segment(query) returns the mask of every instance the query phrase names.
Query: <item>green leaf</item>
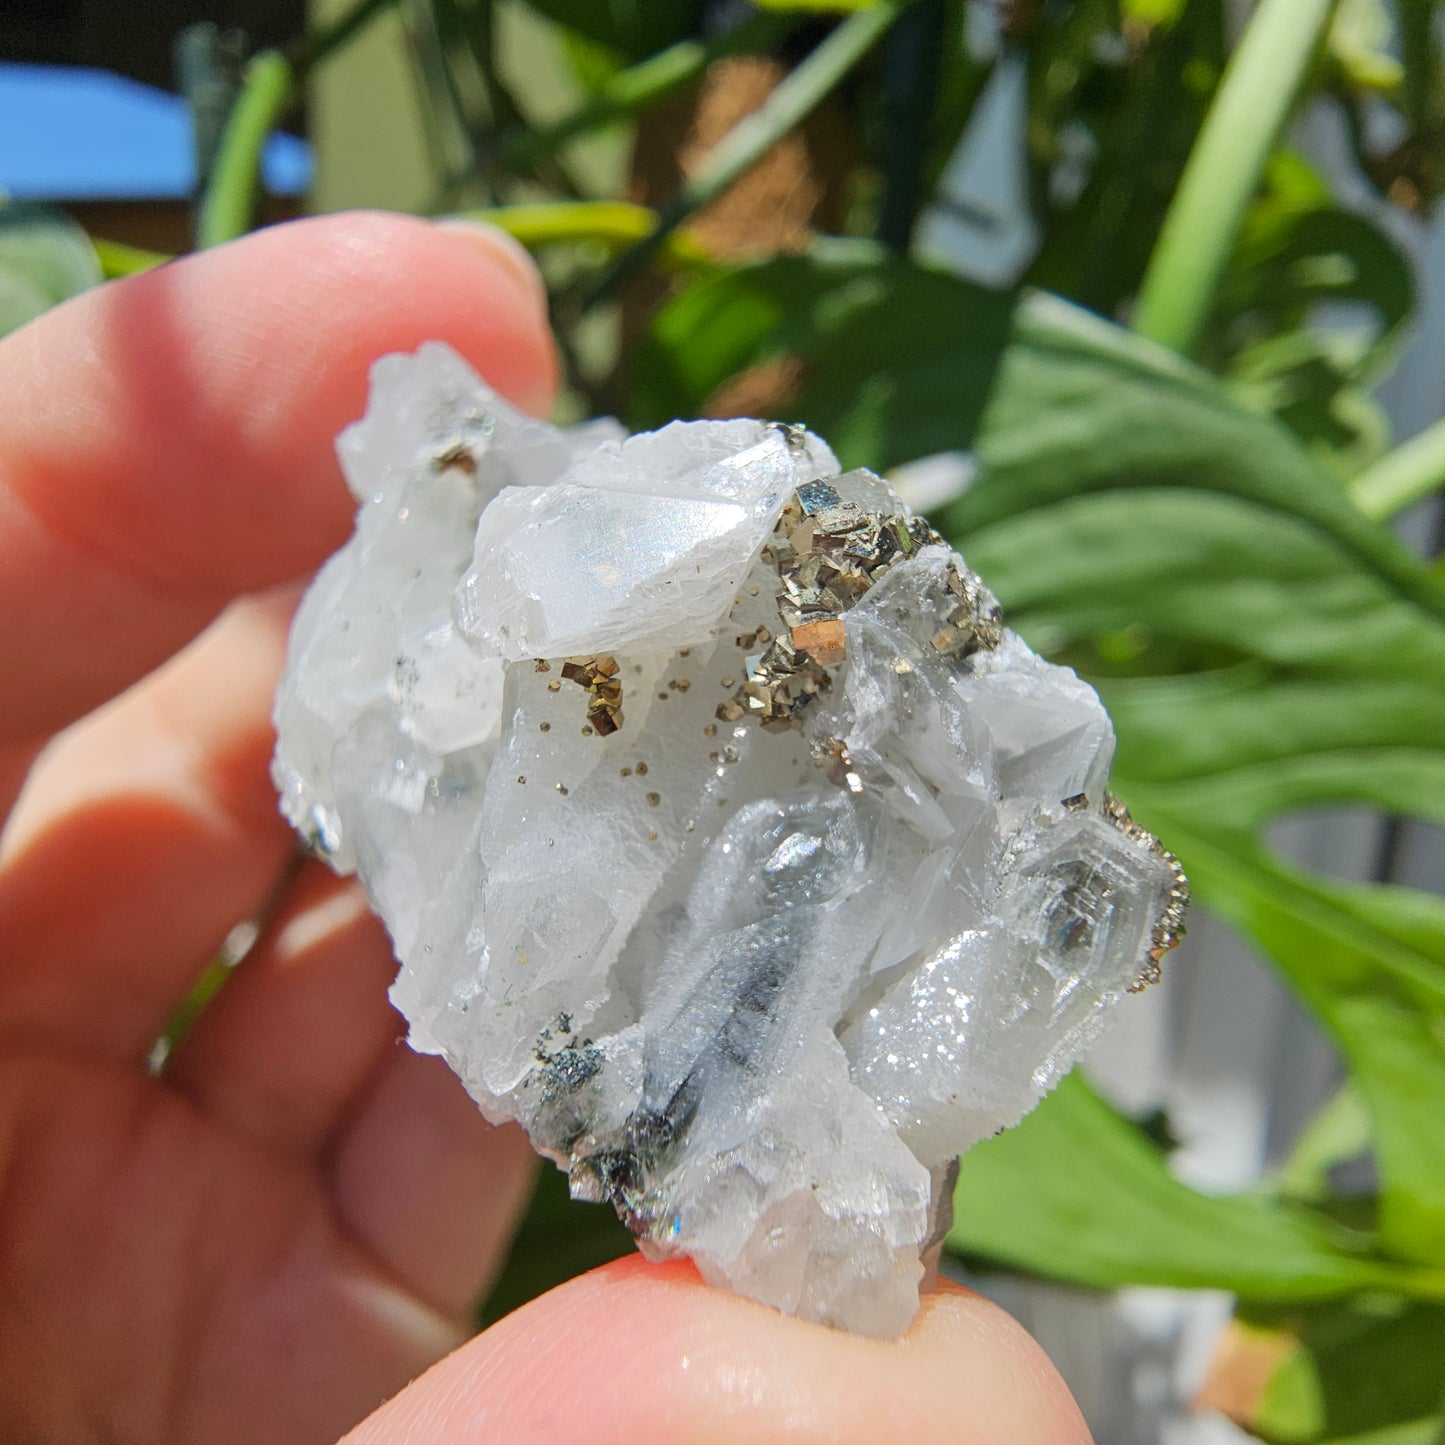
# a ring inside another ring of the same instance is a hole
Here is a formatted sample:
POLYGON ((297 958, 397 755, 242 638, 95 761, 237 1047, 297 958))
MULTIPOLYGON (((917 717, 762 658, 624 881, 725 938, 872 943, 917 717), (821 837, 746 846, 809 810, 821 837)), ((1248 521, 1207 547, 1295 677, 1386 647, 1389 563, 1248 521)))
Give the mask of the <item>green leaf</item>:
POLYGON ((1390 14, 1383 0, 1341 0, 1328 36, 1328 51, 1331 59, 1340 69, 1348 85, 1356 91, 1394 96, 1399 90, 1404 78, 1404 68, 1391 52, 1394 47, 1390 14))
POLYGON ((105 279, 113 279, 141 273, 154 269, 172 259, 166 254, 99 238, 89 238, 102 275, 105 279))
POLYGON ((969 285, 948 274, 894 259, 870 242, 830 240, 818 243, 811 255, 781 257, 755 266, 718 273, 664 307, 634 361, 632 399, 636 424, 653 425, 703 411, 712 392, 739 370, 782 357, 802 357, 805 371, 800 393, 789 403, 827 438, 843 457, 895 462, 954 447, 976 424, 1005 341, 1014 305, 1012 297, 969 285))
POLYGON ((1259 840, 1268 821, 1292 809, 1351 801, 1439 822, 1445 806, 1445 594, 1415 557, 1358 514, 1284 430, 1237 409, 1210 379, 1079 316, 1035 303, 1022 315, 978 440, 983 479, 945 519, 976 565, 998 588, 1019 623, 1094 672, 1120 732, 1117 786, 1181 856, 1203 900, 1261 943, 1344 1050, 1374 1117, 1383 1175, 1382 1238, 1387 1247, 1414 1259, 1445 1260, 1445 906, 1403 890, 1325 884, 1276 859, 1259 840), (1096 640, 1134 626, 1145 636, 1143 678, 1105 678, 1096 640))
POLYGON ((1215 307, 1221 282, 1238 239, 1241 222, 1266 173, 1270 156, 1307 87, 1314 62, 1335 7, 1335 0, 1256 0, 1240 33, 1179 178, 1139 288, 1130 323, 1138 333, 1183 354, 1196 354, 1215 307))
POLYGON ((1219 298, 1219 320, 1223 324, 1256 336, 1271 336, 1300 324, 1310 306, 1323 302, 1359 302, 1375 311, 1382 345, 1387 347, 1411 316, 1416 296, 1412 265, 1390 236, 1366 216, 1327 204, 1296 211, 1292 204, 1271 205, 1267 198, 1256 207, 1246 223, 1219 298))
MULTIPOLYGON (((1034 643, 1071 662, 1100 686, 1118 727, 1117 787, 1180 856, 1206 901, 1260 943, 1342 1046, 1372 1115, 1382 1177, 1380 1245, 1406 1259, 1445 1262, 1445 904, 1399 889, 1350 887, 1311 877, 1276 857, 1264 841, 1268 825, 1284 813, 1345 802, 1445 821, 1445 590, 1417 558, 1353 507, 1336 482, 1282 425, 1239 407, 1206 372, 1055 299, 1031 294, 1015 304, 942 274, 873 259, 854 246, 714 275, 664 308, 638 362, 642 403, 678 416, 695 412, 731 373, 780 354, 794 357, 802 380, 787 410, 833 440, 846 464, 882 467, 928 452, 974 447, 980 480, 940 519, 1034 643)), ((1050 1209, 1067 1210, 1072 1183, 1065 1171, 1030 1181, 1050 1209)))
POLYGON ((1434 899, 1439 913, 1425 938, 1409 924, 1423 899, 1399 889, 1329 886, 1244 843, 1231 848, 1189 831, 1181 814, 1161 811, 1156 820, 1187 853, 1195 886, 1210 907, 1249 933, 1267 949, 1302 999, 1332 1032, 1372 1113, 1375 1141, 1385 1180, 1381 1219, 1383 1240, 1401 1254, 1426 1260, 1445 1259, 1440 1190, 1445 1174, 1445 1132, 1440 1125, 1445 1086, 1445 905, 1434 899))
POLYGON ((641 0, 525 0, 530 8, 593 42, 609 48, 628 60, 639 60, 699 31, 705 6, 701 0, 683 0, 663 5, 641 0))
POLYGON ((872 8, 881 0, 755 0, 759 8, 776 12, 842 14, 872 8))
POLYGON ((559 32, 560 52, 571 74, 585 93, 595 96, 622 67, 617 52, 588 38, 574 30, 564 29, 559 32))
POLYGON ((30 204, 0 203, 0 336, 10 332, 67 298, 100 282, 102 273, 94 250, 82 229, 61 212, 30 204))
POLYGON ((1250 409, 1274 416, 1283 423, 1342 481, 1350 481, 1379 460, 1389 448, 1391 431, 1387 415, 1360 378, 1373 370, 1377 344, 1366 334, 1304 328, 1249 343, 1233 355, 1227 367, 1227 385, 1231 395, 1250 409))
POLYGON ((1426 1419, 1399 1426, 1388 1426, 1380 1430, 1353 1435, 1347 1438, 1337 1436, 1327 1441, 1322 1441, 1319 1445, 1445 1445, 1445 1414, 1432 1419, 1426 1419))
POLYGON ((1333 1168, 1369 1153, 1371 1138, 1369 1114, 1356 1088, 1348 1082, 1339 1088, 1326 1104, 1318 1111, 1295 1142, 1278 1180, 1281 1191, 1288 1197, 1305 1202, 1325 1201, 1330 1193, 1329 1175, 1333 1168))
POLYGON ((1412 1422, 1399 1426, 1388 1426, 1378 1431, 1370 1431, 1362 1435, 1357 1434, 1346 1438, 1337 1436, 1330 1440, 1320 1442, 1320 1445, 1445 1445, 1445 1414, 1435 1418, 1412 1422))
POLYGON ((1064 295, 1105 315, 1116 315, 1138 289, 1178 181, 1215 92, 1228 49, 1220 4, 1174 5, 1168 0, 1150 0, 1122 18, 1116 5, 1039 6, 1030 14, 1027 127, 1031 212, 1040 232, 1040 247, 1026 274, 1029 283, 1064 295))
POLYGON ((1325 178, 1297 153, 1286 151, 1271 159, 1266 184, 1248 212, 1222 283, 1203 350, 1227 376, 1234 397, 1283 421, 1346 480, 1379 458, 1389 443, 1389 425, 1368 389, 1395 361, 1416 301, 1412 264, 1390 235, 1370 218, 1335 205, 1325 178), (1318 308, 1348 303, 1360 315, 1357 324, 1317 327, 1318 308))
POLYGON ((1437 1441, 1445 1418, 1445 1308, 1385 1298, 1311 1309, 1291 1325, 1296 1344, 1272 1372, 1258 1401, 1243 1425, 1273 1445, 1309 1445, 1350 1442, 1437 1441))
POLYGON ((1184 0, 1122 0, 1121 11, 1127 20, 1146 27, 1167 26, 1176 23, 1184 9, 1184 0))
POLYGON ((1131 1284, 1225 1288, 1245 1299, 1281 1302, 1331 1299, 1369 1288, 1406 1288, 1445 1293, 1445 1271, 1417 1271, 1366 1257, 1360 1239, 1313 1212, 1259 1195, 1205 1196, 1172 1177, 1164 1154, 1074 1073, 1020 1125, 975 1147, 962 1161, 955 1199, 955 1224, 946 1244, 956 1253, 1095 1289, 1131 1284))

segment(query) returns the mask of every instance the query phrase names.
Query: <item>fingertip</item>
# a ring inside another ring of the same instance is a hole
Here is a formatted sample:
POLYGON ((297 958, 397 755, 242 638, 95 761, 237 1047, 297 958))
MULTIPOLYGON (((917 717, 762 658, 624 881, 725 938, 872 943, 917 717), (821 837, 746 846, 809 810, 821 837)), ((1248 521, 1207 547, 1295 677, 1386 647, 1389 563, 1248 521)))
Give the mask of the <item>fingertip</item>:
POLYGON ((962 1283, 943 1274, 938 1274, 924 1293, 925 1303, 931 1295, 956 1296, 971 1298, 979 1298, 979 1292, 962 1283))
POLYGON ((506 399, 536 415, 547 415, 555 400, 560 368, 549 323, 545 285, 528 252, 512 237, 491 224, 457 217, 437 221, 388 211, 355 210, 285 222, 232 243, 248 274, 269 269, 279 289, 312 292, 311 304, 296 296, 301 313, 316 322, 318 341, 331 340, 336 368, 355 382, 350 420, 364 406, 366 376, 372 361, 389 352, 410 351, 430 340, 446 340, 506 399), (260 248, 286 258, 286 267, 268 268, 260 248))
POLYGON ((433 244, 442 243, 456 256, 459 274, 469 265, 477 270, 475 285, 479 294, 484 296, 505 285, 520 304, 522 353, 509 359, 511 367, 503 366, 496 347, 477 347, 474 355, 465 337, 458 349, 475 365, 481 375, 518 406, 537 416, 548 416, 555 403, 560 380, 560 361, 550 324, 549 301, 544 280, 529 252, 512 235, 489 223, 466 218, 450 218, 422 223, 432 232, 433 244))
POLYGON ((545 283, 531 254, 514 236, 497 225, 466 216, 446 217, 435 223, 440 230, 455 234, 506 266, 534 301, 539 315, 544 319, 548 316, 548 296, 545 283))
POLYGON ((704 1286, 689 1264, 650 1265, 635 1256, 600 1268, 530 1303, 444 1361, 350 1436, 351 1445, 441 1442, 464 1436, 463 1422, 486 1417, 494 1439, 519 1442, 567 1437, 583 1421, 594 1445, 666 1438, 673 1445, 717 1445, 746 1438, 753 1445, 785 1445, 826 1440, 841 1445, 875 1445, 878 1440, 907 1439, 911 1445, 1087 1445, 1089 1434, 1067 1390, 1035 1342, 1004 1312, 968 1290, 947 1288, 929 1295, 903 1340, 875 1341, 791 1319, 747 1300, 704 1286))
POLYGON ((1044 1349, 1013 1316, 981 1294, 957 1282, 940 1277, 936 1288, 923 1296, 918 1316, 900 1346, 919 1345, 935 1363, 935 1376, 946 1398, 962 1409, 975 1409, 979 1427, 958 1437, 969 1442, 1001 1440, 1041 1445, 1093 1445, 1091 1434, 1071 1391, 1044 1349), (974 1390, 953 1392, 949 1361, 958 1361, 974 1390), (993 1421, 1008 1427, 996 1436, 987 1432, 993 1421))
POLYGON ((19 337, 0 342, 0 380, 12 404, 0 429, 0 460, 8 465, 7 483, 64 536, 131 565, 165 573, 166 583, 265 586, 311 568, 340 540, 352 509, 331 457, 334 435, 365 409, 371 365, 381 356, 440 340, 452 345, 501 395, 537 415, 551 410, 559 363, 534 284, 506 248, 469 229, 386 212, 355 211, 287 222, 75 298, 19 337), (227 566, 239 544, 249 543, 237 566, 227 566))

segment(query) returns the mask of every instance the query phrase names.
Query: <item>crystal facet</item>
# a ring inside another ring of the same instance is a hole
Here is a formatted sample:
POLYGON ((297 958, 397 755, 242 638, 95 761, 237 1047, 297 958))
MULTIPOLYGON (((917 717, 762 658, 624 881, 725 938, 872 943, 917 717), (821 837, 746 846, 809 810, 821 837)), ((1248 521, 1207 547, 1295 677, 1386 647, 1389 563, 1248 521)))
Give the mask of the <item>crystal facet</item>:
POLYGON ((925 1258, 949 1222, 951 1166, 961 1150, 1019 1119, 1070 1065, 1118 996, 1152 978, 1181 930, 1187 887, 1174 859, 1105 792, 1114 733, 1097 696, 1068 669, 1046 663, 1005 627, 988 588, 876 475, 839 471, 828 446, 801 428, 747 421, 677 423, 630 439, 606 422, 564 432, 516 413, 441 345, 377 364, 368 416, 341 436, 338 450, 360 508, 355 536, 320 573, 298 613, 277 706, 276 778, 286 816, 339 871, 356 871, 392 934, 401 968, 392 991, 417 1049, 444 1054, 490 1119, 517 1119, 583 1198, 611 1201, 651 1256, 690 1254, 707 1278, 788 1312, 876 1336, 900 1334, 916 1311, 925 1258))

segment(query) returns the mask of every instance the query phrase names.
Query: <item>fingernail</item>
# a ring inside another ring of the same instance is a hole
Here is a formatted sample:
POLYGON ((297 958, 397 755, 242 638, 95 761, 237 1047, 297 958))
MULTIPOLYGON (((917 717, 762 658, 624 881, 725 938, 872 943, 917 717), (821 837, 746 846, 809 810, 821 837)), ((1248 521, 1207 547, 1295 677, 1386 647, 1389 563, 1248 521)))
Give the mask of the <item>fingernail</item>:
POLYGON ((524 287, 545 319, 548 313, 548 299, 545 284, 532 257, 517 239, 502 229, 490 223, 465 217, 454 217, 438 221, 439 226, 482 246, 495 258, 501 261, 524 287))

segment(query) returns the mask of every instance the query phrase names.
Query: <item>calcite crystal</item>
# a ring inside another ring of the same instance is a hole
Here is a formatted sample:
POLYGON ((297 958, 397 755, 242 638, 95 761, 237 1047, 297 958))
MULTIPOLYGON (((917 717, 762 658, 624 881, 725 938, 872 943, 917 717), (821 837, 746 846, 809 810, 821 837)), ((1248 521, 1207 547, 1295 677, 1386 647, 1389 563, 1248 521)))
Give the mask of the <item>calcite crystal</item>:
POLYGON ((690 1255, 708 1279, 794 1314, 876 1336, 898 1335, 915 1313, 927 1255, 949 1223, 953 1161, 975 1142, 1018 1120, 1069 1066, 1119 996, 1151 979, 1180 930, 1187 888, 1175 862, 1105 791, 1114 733, 1096 694, 1069 670, 1043 661, 1006 627, 986 586, 876 475, 839 469, 826 444, 801 428, 745 420, 681 423, 627 438, 606 422, 564 432, 514 412, 443 346, 378 363, 367 417, 340 437, 339 455, 360 507, 355 536, 323 569, 299 610, 277 705, 275 776, 287 817, 340 872, 356 871, 391 933, 401 968, 392 992, 416 1049, 443 1054, 490 1119, 519 1119, 538 1149, 568 1172, 575 1196, 613 1203, 650 1256, 690 1255))

